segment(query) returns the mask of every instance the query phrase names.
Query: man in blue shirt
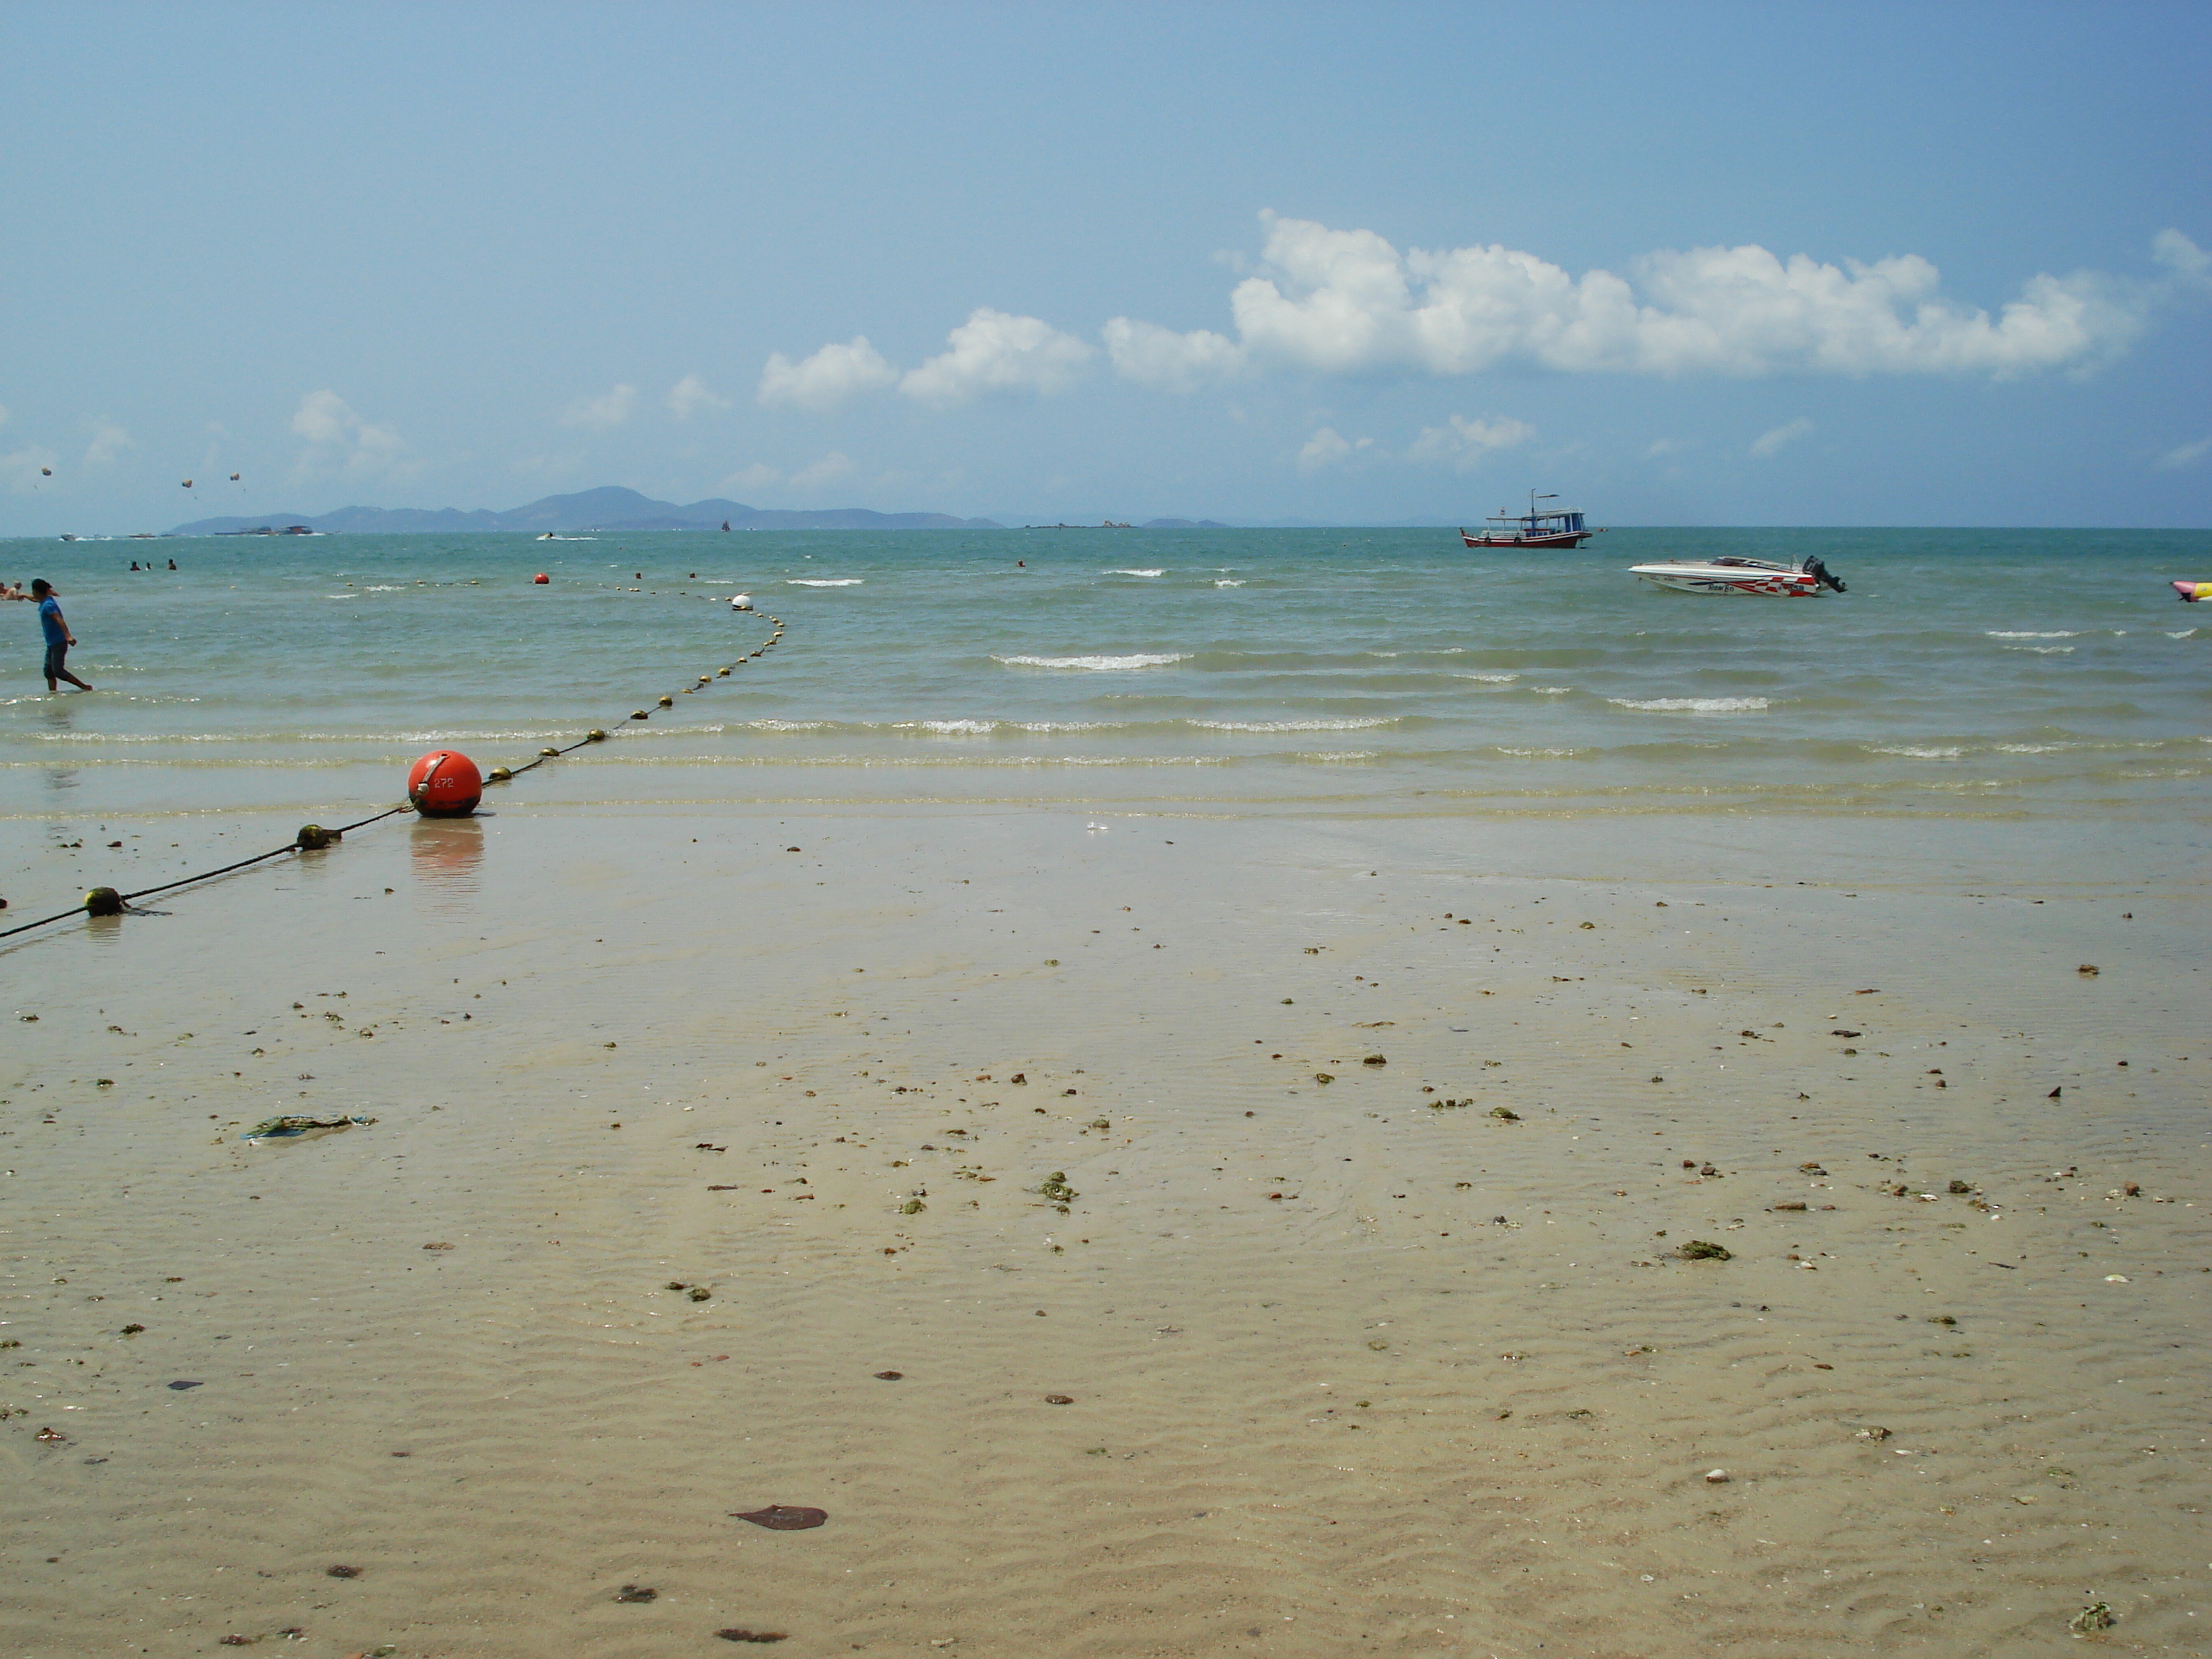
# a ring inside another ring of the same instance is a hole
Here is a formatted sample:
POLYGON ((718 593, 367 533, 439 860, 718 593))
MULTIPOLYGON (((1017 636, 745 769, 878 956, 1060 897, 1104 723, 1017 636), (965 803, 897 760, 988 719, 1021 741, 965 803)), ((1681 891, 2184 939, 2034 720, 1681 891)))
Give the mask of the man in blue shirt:
POLYGON ((58 682, 64 680, 84 691, 94 689, 65 668, 67 649, 77 643, 67 625, 52 584, 42 577, 32 581, 32 598, 37 602, 46 641, 45 672, 50 692, 58 690, 58 682))

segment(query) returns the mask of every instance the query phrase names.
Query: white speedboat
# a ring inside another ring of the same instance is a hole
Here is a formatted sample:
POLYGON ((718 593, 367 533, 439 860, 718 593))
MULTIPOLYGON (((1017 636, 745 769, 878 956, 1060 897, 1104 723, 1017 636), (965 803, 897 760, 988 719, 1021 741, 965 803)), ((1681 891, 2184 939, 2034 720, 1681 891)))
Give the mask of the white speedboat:
POLYGON ((1792 563, 1734 556, 1721 556, 1708 559, 1690 559, 1632 566, 1631 574, 1657 586, 1693 593, 1735 593, 1768 596, 1816 596, 1824 591, 1845 592, 1845 584, 1829 573, 1820 558, 1809 556, 1792 563))

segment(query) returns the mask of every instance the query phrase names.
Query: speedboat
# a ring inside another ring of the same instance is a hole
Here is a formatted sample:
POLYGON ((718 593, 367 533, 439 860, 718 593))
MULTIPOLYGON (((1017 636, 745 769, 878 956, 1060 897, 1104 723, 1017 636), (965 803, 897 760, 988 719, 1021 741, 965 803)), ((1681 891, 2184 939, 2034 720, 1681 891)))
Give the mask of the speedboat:
POLYGON ((1808 556, 1790 563, 1735 556, 1721 556, 1708 559, 1692 559, 1632 566, 1631 574, 1655 586, 1693 593, 1735 593, 1773 596, 1815 596, 1826 590, 1844 592, 1846 585, 1829 573, 1820 558, 1808 556))

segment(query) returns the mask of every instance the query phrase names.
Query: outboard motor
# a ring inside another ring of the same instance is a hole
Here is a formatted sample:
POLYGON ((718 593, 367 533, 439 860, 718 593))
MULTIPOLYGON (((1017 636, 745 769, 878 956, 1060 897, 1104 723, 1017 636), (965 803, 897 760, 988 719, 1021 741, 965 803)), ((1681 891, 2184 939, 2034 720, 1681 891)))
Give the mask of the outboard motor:
POLYGON ((1828 572, 1823 562, 1816 556, 1806 558, 1802 567, 1805 573, 1813 577, 1820 586, 1840 593, 1847 591, 1845 584, 1828 572))

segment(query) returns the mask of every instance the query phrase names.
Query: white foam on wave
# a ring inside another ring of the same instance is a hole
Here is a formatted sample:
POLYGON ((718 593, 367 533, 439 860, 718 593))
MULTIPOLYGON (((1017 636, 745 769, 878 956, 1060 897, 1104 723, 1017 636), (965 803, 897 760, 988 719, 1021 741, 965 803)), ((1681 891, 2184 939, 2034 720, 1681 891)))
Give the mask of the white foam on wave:
POLYGON ((1005 665, 1111 672, 1169 665, 1188 659, 1188 653, 1133 653, 1122 655, 1085 655, 1062 657, 1047 657, 1033 655, 994 656, 993 659, 1005 665))
POLYGON ((1586 747, 1524 748, 1499 746, 1498 753, 1517 757, 1540 758, 1564 758, 1577 757, 1592 751, 1586 747))
POLYGON ((1243 580, 1216 580, 1213 585, 1218 588, 1230 588, 1241 587, 1246 584, 1243 580))
POLYGON ((1759 697, 1678 697, 1634 700, 1614 698, 1607 699, 1617 706, 1644 711, 1713 714, 1766 711, 1771 706, 1770 699, 1759 697))
POLYGON ((996 730, 1000 723, 991 720, 957 719, 896 722, 893 729, 926 731, 937 735, 957 736, 985 735, 996 730))
POLYGON ((1103 574, 1116 574, 1143 578, 1158 578, 1168 573, 1163 568, 1116 568, 1108 570, 1103 574))
POLYGON ((1514 683, 1522 677, 1517 672, 1455 672, 1451 677, 1486 684, 1504 684, 1514 683))
POLYGON ((1963 747, 1900 744, 1897 745, 1869 745, 1867 752, 1916 758, 1946 759, 1962 757, 1966 751, 1963 747))
POLYGON ((1347 762, 1362 762, 1376 758, 1380 751, 1368 750, 1331 750, 1328 751, 1300 751, 1291 757, 1298 761, 1320 763, 1347 762))
POLYGON ((1192 726, 1210 730, 1247 732, 1273 732, 1367 730, 1391 725, 1401 716, 1348 719, 1317 719, 1254 722, 1196 720, 1187 721, 1192 726))
POLYGON ((770 718, 763 718, 746 723, 751 730, 775 732, 801 732, 830 729, 835 722, 819 720, 811 721, 792 720, 770 718))
POLYGON ((1030 733, 1045 734, 1085 732, 1114 729, 1113 723, 1085 721, 1058 722, 1054 721, 1022 721, 1010 723, 1015 730, 1030 733))
POLYGON ((2004 631, 1985 630, 1985 637, 2004 640, 2058 639, 2079 637, 2081 630, 2036 631, 2004 631))
POLYGON ((787 579, 786 585, 792 585, 821 588, 849 586, 862 585, 865 579, 848 578, 845 579, 787 579))
POLYGON ((1575 688, 1568 686, 1538 686, 1528 688, 1533 694, 1547 696, 1559 696, 1571 694, 1575 688))
POLYGON ((2198 631, 2196 628, 2193 628, 2175 632, 2166 632, 2166 637, 2177 640, 2183 640, 2194 637, 2198 631))
POLYGON ((2029 653, 2038 654, 2071 654, 2077 648, 2070 646, 2035 646, 2012 645, 2003 647, 2008 650, 2029 653))

